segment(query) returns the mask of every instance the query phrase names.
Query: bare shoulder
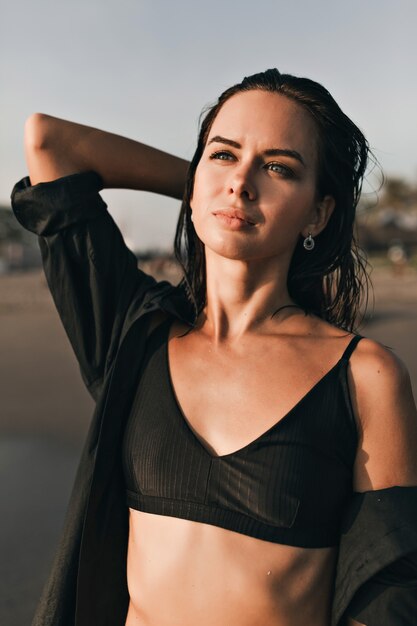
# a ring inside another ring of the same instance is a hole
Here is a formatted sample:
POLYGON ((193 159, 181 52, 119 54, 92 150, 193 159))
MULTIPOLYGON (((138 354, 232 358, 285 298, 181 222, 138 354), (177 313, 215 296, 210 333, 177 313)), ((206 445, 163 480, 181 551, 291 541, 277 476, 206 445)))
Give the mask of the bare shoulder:
POLYGON ((355 483, 358 490, 375 489, 398 485, 410 485, 417 484, 417 412, 413 396, 410 377, 406 366, 393 350, 373 340, 364 338, 359 343, 351 357, 349 371, 349 382, 353 404, 359 426, 360 438, 356 467, 355 483))
POLYGON ((358 344, 350 359, 350 366, 353 383, 358 393, 363 394, 364 399, 373 395, 388 394, 403 391, 405 386, 411 387, 409 373, 405 364, 396 354, 394 350, 376 341, 364 337, 358 344))

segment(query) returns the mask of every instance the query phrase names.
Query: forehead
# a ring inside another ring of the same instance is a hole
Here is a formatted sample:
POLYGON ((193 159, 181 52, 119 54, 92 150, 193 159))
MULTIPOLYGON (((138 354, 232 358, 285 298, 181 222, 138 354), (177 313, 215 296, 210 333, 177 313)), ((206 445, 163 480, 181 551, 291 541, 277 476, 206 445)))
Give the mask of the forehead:
POLYGON ((306 161, 316 161, 317 145, 317 132, 315 123, 308 111, 294 101, 280 94, 256 90, 236 94, 226 101, 215 118, 209 133, 208 140, 216 134, 236 141, 241 144, 253 147, 260 150, 266 150, 270 148, 282 148, 296 150, 302 154, 306 161))

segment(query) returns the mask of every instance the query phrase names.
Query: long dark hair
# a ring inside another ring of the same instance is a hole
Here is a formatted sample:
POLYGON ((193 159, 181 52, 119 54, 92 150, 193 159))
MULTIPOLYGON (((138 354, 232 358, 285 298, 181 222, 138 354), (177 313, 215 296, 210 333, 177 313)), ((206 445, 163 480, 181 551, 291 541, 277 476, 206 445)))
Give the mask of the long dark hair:
POLYGON ((290 297, 301 307, 340 327, 350 331, 356 329, 361 305, 367 303, 369 280, 366 269, 366 260, 356 241, 354 230, 355 213, 370 152, 368 142, 360 130, 342 111, 328 91, 320 84, 312 80, 281 73, 276 69, 272 69, 247 77, 222 93, 217 102, 204 111, 196 150, 190 163, 182 205, 177 226, 174 245, 175 255, 184 272, 182 283, 194 305, 197 316, 202 311, 206 303, 206 273, 204 245, 198 237, 191 221, 190 200, 192 196, 196 169, 205 147, 212 124, 222 106, 229 98, 238 93, 257 89, 281 94, 303 106, 313 116, 318 132, 318 161, 317 194, 319 199, 330 194, 335 200, 335 207, 326 227, 315 239, 316 245, 313 251, 306 253, 301 235, 296 245, 289 268, 287 285, 290 297))

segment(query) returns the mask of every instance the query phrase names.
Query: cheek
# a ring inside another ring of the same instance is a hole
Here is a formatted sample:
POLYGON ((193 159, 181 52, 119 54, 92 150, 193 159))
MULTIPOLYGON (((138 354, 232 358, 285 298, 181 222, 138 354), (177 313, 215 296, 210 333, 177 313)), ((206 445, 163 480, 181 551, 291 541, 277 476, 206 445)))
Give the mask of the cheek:
POLYGON ((202 169, 197 169, 194 180, 193 191, 190 204, 191 208, 199 209, 202 205, 204 207, 209 203, 211 198, 215 192, 216 184, 218 187, 218 177, 211 175, 206 171, 202 169))
POLYGON ((296 238, 305 226, 312 221, 312 217, 314 205, 312 194, 307 191, 306 192, 293 194, 292 193, 284 194, 282 192, 278 198, 270 198, 268 203, 264 205, 266 217, 270 219, 271 233, 286 233, 290 239, 296 238))
POLYGON ((199 169, 197 168, 194 178, 193 189, 191 196, 190 205, 192 209, 194 209, 194 205, 198 204, 200 196, 201 196, 201 191, 203 187, 201 180, 201 173, 199 169))

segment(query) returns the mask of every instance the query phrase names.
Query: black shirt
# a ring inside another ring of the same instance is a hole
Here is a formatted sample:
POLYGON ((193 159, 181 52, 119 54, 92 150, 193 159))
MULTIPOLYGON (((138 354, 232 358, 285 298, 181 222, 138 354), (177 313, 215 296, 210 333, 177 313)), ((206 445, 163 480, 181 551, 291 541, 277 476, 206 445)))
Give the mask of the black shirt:
MULTIPOLYGON (((12 205, 17 219, 24 227, 38 235, 46 277, 58 311, 79 363, 84 382, 97 403, 75 481, 60 545, 33 622, 36 626, 124 626, 129 599, 126 578, 128 523, 120 449, 125 424, 139 380, 149 325, 149 312, 162 311, 189 324, 194 322, 195 313, 183 284, 174 287, 166 281, 158 282, 138 268, 136 258, 126 245, 98 192, 103 187, 98 174, 89 171, 31 187, 28 177, 16 184, 12 196, 12 205)), ((371 626, 409 626, 417 623, 417 590, 409 575, 404 573, 401 585, 377 581, 374 577, 393 563, 400 564, 406 557, 415 563, 417 551, 417 487, 395 487, 388 489, 352 495, 343 517, 332 619, 332 626, 342 626, 345 613, 371 626)))

